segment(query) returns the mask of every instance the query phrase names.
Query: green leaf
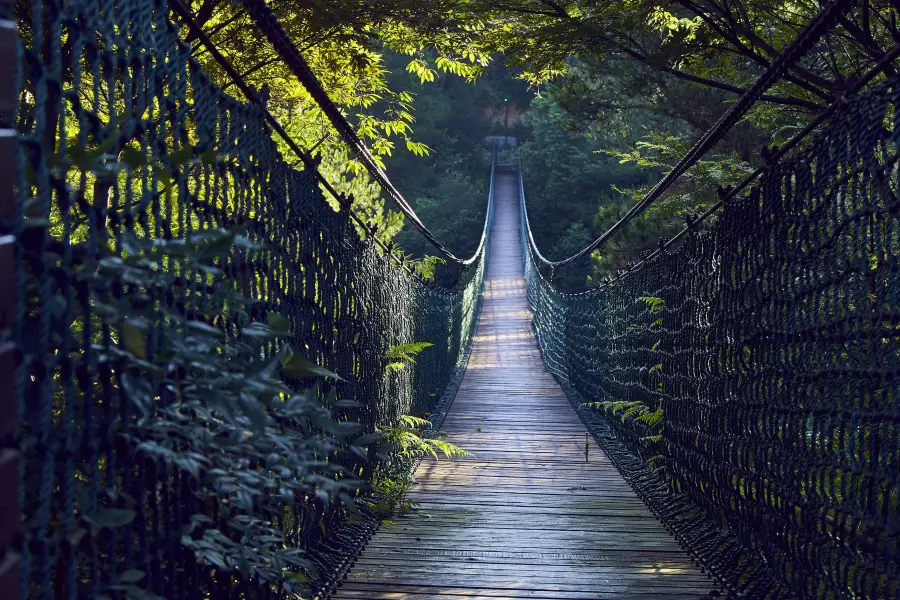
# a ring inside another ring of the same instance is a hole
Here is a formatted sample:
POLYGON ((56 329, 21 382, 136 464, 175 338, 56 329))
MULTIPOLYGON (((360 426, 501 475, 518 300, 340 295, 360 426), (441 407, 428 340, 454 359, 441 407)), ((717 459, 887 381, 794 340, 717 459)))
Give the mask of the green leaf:
POLYGON ((354 444, 365 446, 380 440, 384 436, 378 432, 373 433, 366 434, 354 440, 354 444))
POLYGON ((145 578, 145 573, 140 570, 133 569, 131 570, 126 570, 119 576, 118 581, 121 583, 135 583, 140 581, 145 578))
POLYGON ((651 313, 654 313, 660 310, 664 307, 665 302, 663 299, 656 297, 646 297, 641 297, 637 299, 646 304, 650 310, 651 313))
POLYGON ((85 516, 85 520, 94 527, 101 528, 118 528, 129 524, 135 519, 135 511, 128 509, 122 509, 108 508, 106 509, 100 509, 95 512, 85 516))
POLYGON ((144 360, 147 358, 146 343, 146 336, 144 331, 137 325, 130 321, 125 321, 121 327, 122 342, 126 350, 136 357, 144 360))
POLYGON ((241 333, 246 336, 266 340, 270 339, 276 336, 275 332, 266 324, 254 322, 242 329, 241 333))
POLYGON ((186 163, 193 159, 195 155, 195 149, 190 146, 186 146, 172 153, 167 156, 169 163, 173 165, 181 165, 186 163))
POLYGON ((430 426, 433 424, 431 422, 425 419, 418 417, 410 415, 402 415, 400 418, 400 423, 405 427, 422 429, 430 426))
POLYGON ((276 334, 289 334, 291 330, 291 325, 289 320, 281 314, 274 312, 269 312, 267 316, 268 325, 276 334))
POLYGON ((344 381, 341 377, 331 371, 319 366, 305 358, 297 354, 293 354, 282 363, 283 372, 287 375, 293 377, 328 377, 344 381))
POLYGON ((218 154, 216 150, 210 150, 200 154, 200 158, 203 164, 208 165, 215 164, 218 160, 218 154))
POLYGON ((204 334, 217 337, 222 334, 221 330, 214 326, 201 321, 192 320, 187 322, 187 327, 204 334))
POLYGON ((136 169, 148 163, 147 158, 143 152, 133 147, 126 147, 122 152, 120 160, 122 162, 132 169, 136 169))
POLYGON ((426 342, 415 342, 411 343, 391 346, 385 355, 389 358, 396 359, 402 359, 411 360, 409 358, 417 355, 426 349, 433 346, 433 344, 426 342))

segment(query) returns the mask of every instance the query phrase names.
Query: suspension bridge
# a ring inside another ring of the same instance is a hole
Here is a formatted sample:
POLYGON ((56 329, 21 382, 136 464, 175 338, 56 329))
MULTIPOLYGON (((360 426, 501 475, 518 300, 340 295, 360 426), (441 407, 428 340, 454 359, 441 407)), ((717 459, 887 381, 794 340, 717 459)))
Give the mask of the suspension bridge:
POLYGON ((546 260, 532 238, 522 172, 494 157, 481 242, 472 257, 458 257, 441 245, 377 164, 263 0, 242 0, 258 31, 325 114, 371 177, 455 271, 453 284, 441 286, 420 277, 338 190, 199 27, 181 0, 43 0, 13 13, 13 3, 0 0, 0 47, 18 48, 23 70, 0 69, 0 406, 0 590, 9 598, 546 598, 900 598, 900 349, 900 205, 897 198, 900 79, 884 73, 900 52, 895 48, 787 144, 765 152, 766 164, 626 270, 580 294, 556 289, 554 274, 597 249, 655 202, 749 111, 755 102, 852 8, 852 1, 833 0, 647 196, 596 241, 562 262, 546 260), (428 436, 447 434, 473 456, 415 462, 381 440, 406 415, 429 418, 428 436), (384 523, 375 510, 374 482, 413 471, 416 479, 404 498, 418 506, 384 523), (231 95, 199 65, 186 36, 209 52, 236 91, 231 95), (434 345, 403 369, 385 368, 392 351, 426 341, 434 345))
POLYGON ((499 167, 495 176, 495 213, 482 308, 467 369, 441 429, 475 457, 421 461, 408 499, 419 504, 418 509, 376 532, 333 598, 674 598, 707 597, 718 589, 656 519, 596 445, 557 382, 544 367, 531 324, 530 310, 526 297, 520 227, 519 179, 517 169, 499 167))

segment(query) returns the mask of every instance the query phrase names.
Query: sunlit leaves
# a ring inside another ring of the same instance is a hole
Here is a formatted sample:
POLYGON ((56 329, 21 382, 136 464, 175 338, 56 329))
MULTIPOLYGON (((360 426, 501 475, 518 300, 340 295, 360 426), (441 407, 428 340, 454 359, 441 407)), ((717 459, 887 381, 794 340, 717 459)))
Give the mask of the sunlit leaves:
POLYGON ((407 149, 414 154, 421 157, 426 156, 430 153, 430 148, 423 143, 415 142, 411 140, 407 140, 406 145, 407 149))
POLYGON ((420 59, 416 59, 407 64, 407 71, 414 74, 419 77, 421 83, 432 82, 436 79, 437 73, 435 70, 429 68, 424 60, 420 59))
MULTIPOLYGON (((415 357, 423 351, 433 346, 433 344, 426 342, 416 342, 412 343, 391 346, 385 354, 385 358, 389 361, 385 368, 392 371, 398 371, 403 369, 407 363, 415 363, 415 357)), ((415 417, 404 417, 408 419, 415 419, 415 417)), ((408 422, 407 425, 412 426, 413 422, 408 422)))

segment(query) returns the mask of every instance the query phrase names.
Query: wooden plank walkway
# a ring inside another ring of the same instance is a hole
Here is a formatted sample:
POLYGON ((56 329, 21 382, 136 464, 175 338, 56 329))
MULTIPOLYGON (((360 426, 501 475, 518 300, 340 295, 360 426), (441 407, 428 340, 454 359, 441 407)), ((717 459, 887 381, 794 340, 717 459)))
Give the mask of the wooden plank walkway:
POLYGON ((497 173, 496 215, 483 309, 468 368, 443 427, 452 442, 475 454, 470 458, 421 462, 409 498, 421 504, 414 513, 396 518, 394 527, 380 527, 334 595, 336 599, 586 599, 626 598, 671 600, 715 596, 717 588, 693 563, 628 486, 593 441, 585 457, 586 430, 553 377, 545 371, 531 327, 531 317, 525 296, 519 234, 518 176, 512 171, 497 173))

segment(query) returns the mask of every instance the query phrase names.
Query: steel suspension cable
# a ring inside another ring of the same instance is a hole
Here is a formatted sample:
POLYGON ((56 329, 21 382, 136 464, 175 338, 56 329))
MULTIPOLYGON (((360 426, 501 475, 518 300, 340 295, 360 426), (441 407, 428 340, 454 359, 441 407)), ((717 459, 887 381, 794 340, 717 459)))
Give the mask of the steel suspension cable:
POLYGON ((276 15, 264 0, 240 0, 242 4, 261 31, 267 38, 281 58, 320 107, 345 141, 370 174, 387 193, 410 222, 434 247, 450 261, 464 266, 474 263, 480 254, 481 247, 468 259, 463 259, 456 256, 438 240, 420 219, 413 208, 392 183, 336 104, 332 101, 316 76, 309 67, 302 55, 287 33, 276 15))
MULTIPOLYGON (((723 207, 727 202, 735 197, 770 169, 773 165, 823 124, 847 99, 860 91, 889 65, 900 56, 900 45, 896 45, 882 56, 878 63, 863 76, 842 96, 826 107, 816 119, 795 135, 782 146, 771 153, 767 160, 768 164, 757 169, 736 186, 723 191, 718 200, 705 211, 698 216, 690 218, 687 226, 671 238, 660 243, 658 248, 634 265, 635 268, 654 259, 723 207)), ((574 295, 583 294, 605 286, 619 278, 617 277, 574 295)), ((545 260, 535 248, 535 254, 540 260, 545 260)), ((529 231, 529 239, 534 240, 531 236, 529 231)))
POLYGON ((660 181, 617 222, 582 250, 565 259, 558 261, 545 260, 543 264, 555 269, 573 262, 597 249, 633 220, 642 214, 666 192, 685 172, 691 168, 736 125, 771 87, 827 33, 834 28, 838 21, 853 5, 854 0, 832 0, 824 9, 771 64, 752 86, 694 145, 679 161, 667 175, 660 181))
POLYGON ((299 146, 267 108, 265 103, 259 95, 246 81, 230 62, 218 49, 194 18, 187 6, 180 0, 169 0, 168 5, 186 27, 206 48, 248 100, 262 109, 262 114, 269 125, 285 142, 328 193, 337 200, 342 209, 346 210, 355 223, 364 230, 377 246, 411 273, 402 260, 391 252, 391 249, 377 238, 374 231, 352 208, 347 198, 336 190, 330 182, 319 171, 317 162, 299 146))
MULTIPOLYGON (((573 296, 589 294, 616 281, 642 265, 651 261, 666 251, 696 227, 714 214, 769 170, 783 157, 827 121, 848 99, 859 92, 894 61, 900 57, 900 43, 884 54, 874 66, 856 81, 854 85, 822 111, 817 118, 796 134, 781 147, 773 149, 767 160, 767 164, 757 169, 736 186, 721 191, 719 199, 705 211, 699 215, 690 217, 687 225, 672 238, 661 240, 657 249, 651 252, 639 261, 635 263, 617 277, 608 279, 583 291, 565 294, 573 296)), ((524 184, 520 168, 520 206, 523 211, 527 237, 532 256, 540 263, 548 265, 553 263, 542 255, 538 249, 531 230, 524 199, 524 184)))

